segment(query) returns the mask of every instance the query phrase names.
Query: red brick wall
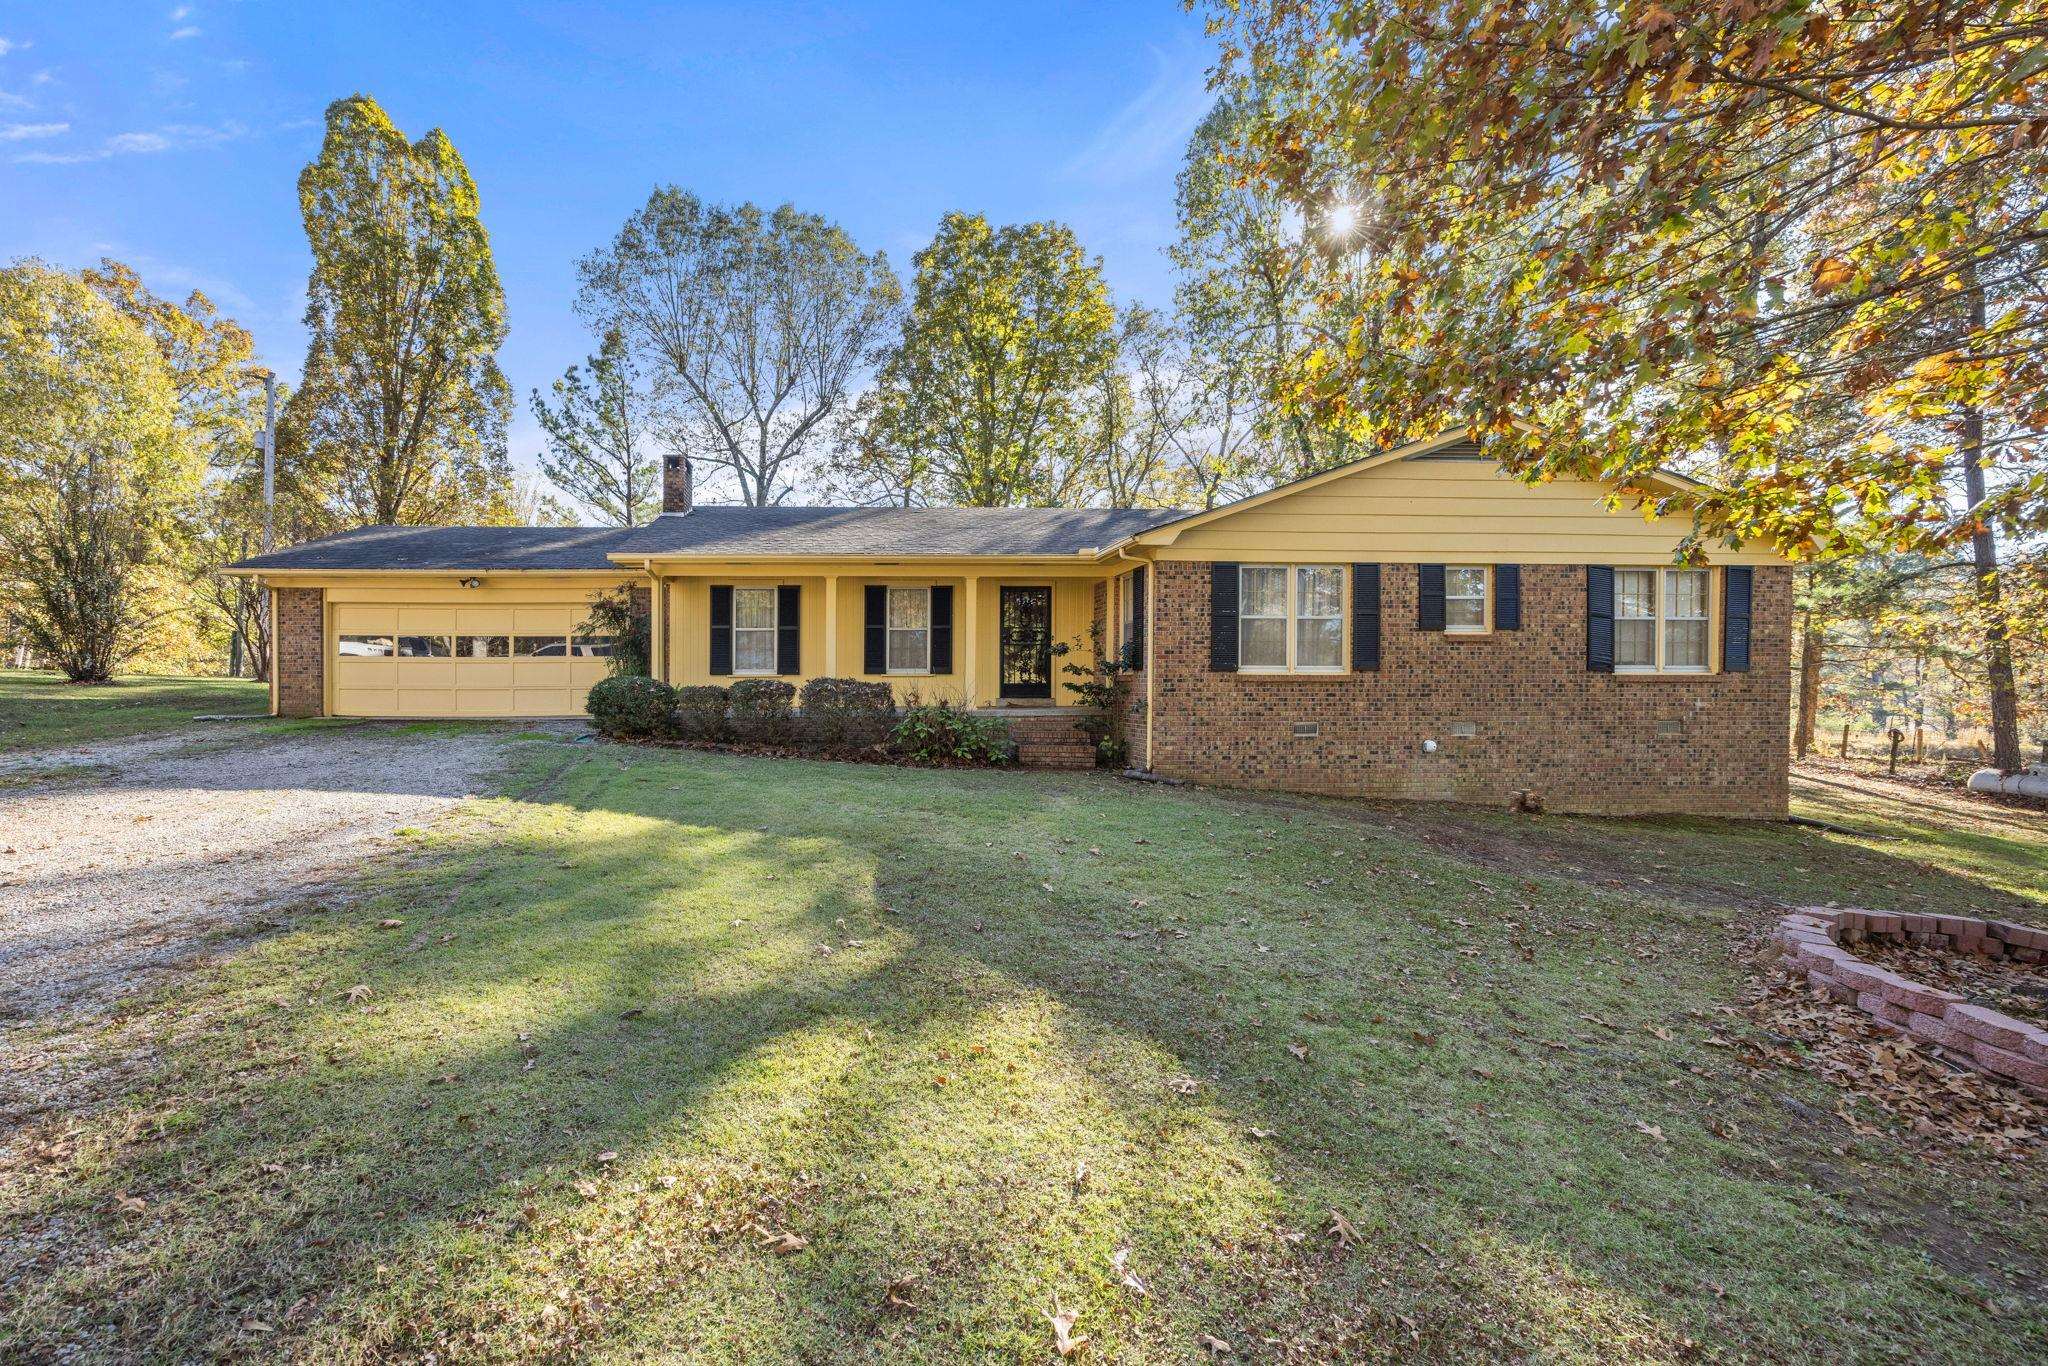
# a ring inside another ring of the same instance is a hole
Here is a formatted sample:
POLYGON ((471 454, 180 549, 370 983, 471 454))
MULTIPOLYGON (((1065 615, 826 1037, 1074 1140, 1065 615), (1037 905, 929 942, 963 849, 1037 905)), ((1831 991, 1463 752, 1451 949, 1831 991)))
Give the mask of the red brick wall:
POLYGON ((1737 674, 1649 677, 1591 673, 1585 669, 1585 594, 1583 566, 1522 566, 1523 630, 1468 638, 1416 629, 1417 566, 1383 567, 1381 670, 1328 676, 1260 676, 1208 671, 1209 564, 1159 562, 1151 651, 1154 697, 1152 768, 1162 774, 1233 786, 1506 804, 1517 790, 1532 790, 1549 810, 1618 814, 1682 812, 1776 819, 1786 814, 1792 576, 1788 566, 1759 567, 1755 573, 1751 670, 1737 674), (1296 722, 1318 722, 1316 738, 1294 738, 1296 722), (1473 722, 1476 736, 1452 738, 1453 722, 1473 722))
POLYGON ((278 712, 282 716, 304 717, 324 715, 324 670, 325 654, 324 603, 322 590, 315 588, 282 588, 273 590, 273 615, 277 664, 278 712))

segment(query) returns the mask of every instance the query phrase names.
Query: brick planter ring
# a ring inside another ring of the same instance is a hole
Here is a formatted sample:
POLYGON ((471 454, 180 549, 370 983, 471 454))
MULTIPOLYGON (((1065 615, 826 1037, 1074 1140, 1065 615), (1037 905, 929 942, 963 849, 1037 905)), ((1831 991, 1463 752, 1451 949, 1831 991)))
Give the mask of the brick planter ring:
POLYGON ((1951 1060, 2011 1080, 2034 1095, 2048 1097, 2048 1031, 2012 1016, 1970 1003, 1954 992, 1929 987, 1860 959, 1843 946, 1867 940, 1906 942, 2034 963, 2048 961, 2048 932, 2005 922, 1960 917, 1886 913, 1808 907, 1783 917, 1772 941, 1783 949, 1789 969, 1838 1001, 1860 1008, 1882 1027, 1925 1041, 1951 1060))

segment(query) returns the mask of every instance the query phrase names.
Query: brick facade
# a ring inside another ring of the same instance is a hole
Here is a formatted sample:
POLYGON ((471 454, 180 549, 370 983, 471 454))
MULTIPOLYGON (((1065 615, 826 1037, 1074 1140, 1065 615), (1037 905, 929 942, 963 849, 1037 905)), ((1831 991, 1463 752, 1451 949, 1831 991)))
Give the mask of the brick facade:
POLYGON ((1628 676, 1589 672, 1585 665, 1585 570, 1576 564, 1522 566, 1522 630, 1463 637, 1416 629, 1417 565, 1383 566, 1381 669, 1340 675, 1266 676, 1209 671, 1209 564, 1158 562, 1149 661, 1153 676, 1151 769, 1168 776, 1242 787, 1504 804, 1527 789, 1549 810, 1611 814, 1675 812, 1776 819, 1787 813, 1792 575, 1788 566, 1760 567, 1755 571, 1750 671, 1700 676, 1628 676), (1296 737, 1298 723, 1316 723, 1318 735, 1296 737), (1468 724, 1475 734, 1461 739, 1452 732, 1468 724))
POLYGON ((309 717, 324 715, 324 664, 325 658, 324 593, 319 588, 281 588, 273 590, 273 617, 275 637, 278 715, 292 717, 309 717))

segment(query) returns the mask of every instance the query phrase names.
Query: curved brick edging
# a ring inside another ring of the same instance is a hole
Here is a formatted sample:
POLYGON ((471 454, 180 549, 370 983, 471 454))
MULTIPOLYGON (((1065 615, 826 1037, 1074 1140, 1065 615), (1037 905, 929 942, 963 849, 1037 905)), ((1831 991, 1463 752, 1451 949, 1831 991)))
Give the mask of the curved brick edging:
POLYGON ((1858 1006, 1882 1027, 1914 1036, 1956 1062, 2009 1079, 2033 1094, 2048 1097, 2048 1031, 1998 1011, 1970 1004, 1956 993, 1927 986, 1858 958, 1842 945, 1873 939, 1913 943, 2037 964, 2048 958, 2048 932, 2002 921, 1809 907, 1783 917, 1772 940, 1782 947, 1793 971, 1804 971, 1810 984, 1838 1001, 1858 1006))

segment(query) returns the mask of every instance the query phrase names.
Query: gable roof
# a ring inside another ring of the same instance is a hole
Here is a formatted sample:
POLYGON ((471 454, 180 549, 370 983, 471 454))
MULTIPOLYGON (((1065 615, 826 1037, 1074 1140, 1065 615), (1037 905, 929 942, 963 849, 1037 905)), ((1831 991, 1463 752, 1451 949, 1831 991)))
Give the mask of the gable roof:
POLYGON ((622 528, 496 526, 465 527, 370 526, 242 560, 227 568, 238 571, 299 570, 481 571, 486 570, 615 570, 607 555, 629 532, 622 528))
POLYGON ((634 531, 613 553, 622 557, 863 557, 888 558, 1012 556, 1069 556, 1094 552, 1150 528, 1188 515, 1180 509, 734 507, 700 506, 685 514, 667 514, 634 531))

